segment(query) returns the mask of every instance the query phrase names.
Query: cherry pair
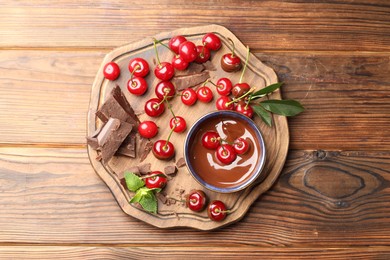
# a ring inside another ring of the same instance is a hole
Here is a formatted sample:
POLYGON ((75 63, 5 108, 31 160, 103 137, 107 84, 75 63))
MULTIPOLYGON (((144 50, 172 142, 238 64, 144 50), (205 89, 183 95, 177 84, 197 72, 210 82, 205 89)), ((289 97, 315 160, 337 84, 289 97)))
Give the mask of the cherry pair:
POLYGON ((144 94, 147 91, 148 87, 146 80, 144 78, 149 72, 149 66, 146 60, 142 58, 138 57, 133 59, 129 62, 128 68, 131 74, 131 76, 127 83, 127 88, 129 92, 135 95, 140 96, 144 94))

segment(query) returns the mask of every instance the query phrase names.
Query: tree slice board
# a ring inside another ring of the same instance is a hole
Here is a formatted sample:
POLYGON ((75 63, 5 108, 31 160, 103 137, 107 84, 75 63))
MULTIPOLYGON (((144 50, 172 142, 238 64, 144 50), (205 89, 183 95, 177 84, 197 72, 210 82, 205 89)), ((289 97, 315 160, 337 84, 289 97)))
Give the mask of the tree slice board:
MULTIPOLYGON (((222 227, 240 220, 246 213, 252 204, 260 195, 268 190, 278 177, 285 162, 288 150, 289 138, 288 124, 286 118, 282 116, 273 115, 273 126, 269 127, 264 124, 259 117, 255 116, 254 121, 260 128, 265 139, 266 151, 266 162, 261 178, 252 185, 241 191, 229 194, 216 193, 205 189, 192 178, 186 167, 179 168, 177 175, 170 180, 164 190, 167 195, 177 198, 182 198, 192 189, 203 189, 210 200, 220 200, 224 202, 231 212, 223 222, 216 222, 209 220, 206 210, 199 213, 193 212, 179 202, 169 205, 158 202, 158 214, 149 213, 129 202, 134 194, 126 189, 120 182, 124 172, 131 167, 140 164, 140 159, 121 156, 116 156, 106 165, 96 159, 98 153, 88 146, 88 152, 91 163, 96 172, 107 185, 112 192, 122 210, 127 214, 159 228, 190 227, 202 230, 210 230, 222 227)), ((89 107, 87 135, 91 135, 102 124, 95 113, 103 103, 114 86, 118 84, 141 121, 152 119, 143 112, 144 105, 147 100, 155 96, 154 88, 158 81, 153 72, 156 62, 152 38, 150 37, 115 49, 106 55, 98 72, 92 87, 89 107), (129 60, 136 57, 141 57, 148 61, 151 71, 146 78, 149 88, 146 94, 142 96, 135 96, 129 93, 126 86, 130 76, 128 66, 129 60), (121 67, 121 75, 116 81, 108 81, 103 76, 103 66, 110 61, 114 61, 121 67)), ((222 77, 228 77, 234 84, 238 82, 241 72, 227 73, 221 69, 220 60, 223 54, 231 52, 232 46, 229 37, 235 44, 235 52, 244 62, 246 54, 246 48, 230 30, 218 25, 208 25, 199 27, 185 28, 159 34, 153 37, 167 44, 170 38, 176 35, 183 35, 196 44, 200 44, 204 33, 213 32, 221 38, 222 46, 220 50, 212 52, 211 61, 216 70, 209 70, 211 80, 215 82, 222 77)), ((174 134, 171 139, 176 149, 175 158, 169 161, 157 160, 151 152, 142 163, 151 163, 151 170, 163 170, 166 165, 175 165, 175 161, 183 157, 184 140, 189 127, 203 114, 216 110, 215 101, 218 96, 215 87, 211 87, 214 92, 214 101, 207 104, 198 101, 195 105, 189 107, 182 104, 179 96, 170 101, 176 115, 181 115, 186 118, 188 127, 186 133, 174 134)), ((259 89, 278 81, 274 71, 265 65, 251 54, 249 58, 248 66, 244 76, 244 81, 259 89)), ((166 110, 162 116, 153 119, 159 127, 159 134, 151 140, 166 139, 169 133, 168 121, 171 117, 170 112, 166 110)), ((158 50, 161 61, 170 61, 174 55, 162 45, 158 45, 158 50)), ((281 99, 280 90, 271 94, 272 98, 281 99)))

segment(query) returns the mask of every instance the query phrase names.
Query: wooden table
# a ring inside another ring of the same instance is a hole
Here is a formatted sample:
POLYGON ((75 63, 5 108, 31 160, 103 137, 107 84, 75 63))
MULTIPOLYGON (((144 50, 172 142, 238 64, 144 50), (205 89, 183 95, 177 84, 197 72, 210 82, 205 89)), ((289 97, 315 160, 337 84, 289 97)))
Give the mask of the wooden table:
POLYGON ((253 256, 265 259, 330 258, 390 259, 390 6, 388 1, 283 1, 196 1, 193 5, 186 1, 70 1, 12 1, 4 0, 0 5, 0 259, 79 258, 83 259, 112 258, 197 258, 204 256, 217 259, 253 256), (184 228, 176 229, 159 229, 128 216, 121 211, 109 190, 93 170, 86 154, 86 119, 92 83, 105 53, 118 46, 166 31, 213 23, 228 27, 261 60, 275 70, 280 80, 285 82, 282 92, 284 99, 297 99, 307 108, 304 113, 289 120, 290 134, 290 149, 286 164, 276 184, 255 202, 244 218, 237 223, 221 229, 207 232, 184 228))

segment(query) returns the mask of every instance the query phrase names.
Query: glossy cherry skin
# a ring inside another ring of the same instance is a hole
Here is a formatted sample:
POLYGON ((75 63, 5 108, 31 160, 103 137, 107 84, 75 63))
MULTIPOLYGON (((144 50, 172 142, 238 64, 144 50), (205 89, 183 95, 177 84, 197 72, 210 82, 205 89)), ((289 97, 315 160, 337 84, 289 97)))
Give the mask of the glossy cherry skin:
POLYGON ((233 100, 230 97, 226 96, 222 96, 218 98, 216 102, 216 106, 217 110, 234 110, 234 103, 229 103, 233 100))
POLYGON ((207 149, 213 150, 217 149, 220 145, 220 137, 218 133, 214 131, 208 131, 203 134, 201 139, 203 147, 204 147, 207 149))
POLYGON ((157 78, 163 81, 167 81, 171 79, 174 75, 174 68, 172 64, 168 62, 162 62, 156 66, 154 70, 154 73, 157 78))
POLYGON ((171 118, 169 123, 171 130, 172 128, 174 132, 180 133, 185 131, 187 126, 184 118, 180 116, 176 116, 176 117, 171 118))
POLYGON ((225 219, 227 215, 227 211, 226 207, 224 203, 218 200, 213 200, 208 206, 207 210, 208 216, 211 220, 216 221, 221 221, 225 219))
POLYGON ((232 53, 226 53, 228 54, 224 54, 221 58, 221 66, 224 71, 229 72, 233 72, 237 71, 241 69, 242 65, 241 59, 238 56, 234 55, 233 57, 232 53))
POLYGON ((203 191, 199 190, 192 190, 186 197, 186 206, 191 210, 196 212, 200 212, 201 211, 206 207, 207 203, 207 197, 205 193, 203 191))
POLYGON ((148 174, 144 180, 145 184, 146 187, 150 189, 157 188, 163 189, 166 185, 167 183, 167 179, 161 171, 152 171, 152 172, 148 174), (151 177, 148 177, 149 176, 151 177))
POLYGON ((138 127, 138 131, 141 136, 145 138, 152 138, 157 135, 158 131, 158 127, 155 122, 151 121, 144 121, 140 123, 138 127))
POLYGON ((189 63, 184 61, 180 56, 181 55, 176 55, 172 58, 172 62, 171 62, 173 66, 176 70, 178 70, 182 71, 187 69, 189 65, 189 63))
POLYGON ((162 81, 158 83, 155 88, 155 93, 158 99, 163 100, 166 95, 166 97, 167 101, 168 100, 172 99, 175 95, 176 91, 174 85, 169 81, 162 81))
POLYGON ((234 142, 233 147, 236 153, 236 154, 240 155, 244 154, 249 150, 250 146, 249 142, 245 139, 241 137, 239 138, 237 138, 234 142))
POLYGON ((109 62, 104 66, 103 70, 103 74, 106 79, 111 80, 115 80, 119 77, 120 73, 120 69, 118 65, 114 62, 109 62))
POLYGON ((161 115, 165 110, 165 108, 164 103, 161 103, 161 100, 157 98, 153 98, 146 101, 144 108, 146 114, 152 117, 157 117, 161 115))
POLYGON ((219 161, 224 164, 230 164, 236 159, 237 155, 232 145, 228 144, 223 144, 219 146, 218 147, 216 151, 216 156, 219 161))
POLYGON ((196 92, 192 88, 188 88, 184 90, 181 95, 181 99, 182 103, 188 106, 191 106, 195 104, 198 98, 196 92))
POLYGON ((196 59, 195 58, 195 62, 199 63, 203 63, 209 60, 211 56, 210 50, 205 46, 199 45, 197 47, 197 51, 198 55, 196 59))
POLYGON ((222 44, 220 39, 216 34, 212 33, 207 33, 207 34, 203 36, 202 41, 203 45, 204 45, 209 49, 215 51, 221 48, 222 44))
POLYGON ((179 47, 182 43, 187 41, 187 39, 185 37, 181 35, 177 35, 177 36, 172 37, 169 41, 168 45, 171 50, 177 54, 179 54, 179 47))
POLYGON ((217 92, 222 96, 229 96, 233 87, 231 80, 227 78, 221 78, 217 81, 216 86, 217 84, 217 92))
POLYGON ((140 77, 134 77, 128 81, 127 86, 128 91, 133 94, 139 96, 143 95, 147 90, 148 88, 147 83, 144 78, 140 77))
POLYGON ((173 145, 171 142, 164 140, 159 140, 154 143, 152 150, 153 153, 156 158, 162 160, 167 160, 171 159, 174 155, 175 154, 175 150, 173 145))
POLYGON ((245 94, 246 93, 250 90, 250 88, 249 84, 245 83, 238 83, 234 85, 232 89, 232 95, 237 98, 245 94))
POLYGON ((129 71, 134 75, 132 76, 141 77, 145 77, 149 72, 149 66, 146 60, 142 59, 144 58, 137 58, 130 60, 128 67, 129 71))
POLYGON ((199 88, 198 87, 197 92, 196 90, 198 100, 205 103, 209 103, 213 98, 213 94, 210 88, 206 86, 203 86, 199 88))
POLYGON ((251 105, 247 105, 244 101, 240 101, 236 104, 235 109, 235 111, 245 115, 250 118, 252 118, 254 114, 254 111, 251 105))
POLYGON ((179 47, 179 54, 182 58, 185 61, 189 63, 195 61, 195 60, 197 57, 198 56, 197 49, 196 45, 192 42, 191 41, 187 41, 182 43, 181 43, 179 47))

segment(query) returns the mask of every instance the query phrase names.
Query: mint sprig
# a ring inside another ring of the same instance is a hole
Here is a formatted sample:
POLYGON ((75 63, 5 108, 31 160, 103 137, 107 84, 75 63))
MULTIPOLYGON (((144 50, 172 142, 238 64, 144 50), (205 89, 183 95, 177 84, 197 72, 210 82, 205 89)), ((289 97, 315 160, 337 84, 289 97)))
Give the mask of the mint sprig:
POLYGON ((155 192, 159 192, 162 190, 157 188, 150 189, 146 187, 145 186, 145 182, 138 176, 131 172, 126 172, 124 178, 125 176, 126 185, 129 190, 135 192, 135 195, 131 198, 130 203, 139 203, 142 207, 145 210, 151 213, 157 214, 158 204, 157 199, 155 195, 155 192))

